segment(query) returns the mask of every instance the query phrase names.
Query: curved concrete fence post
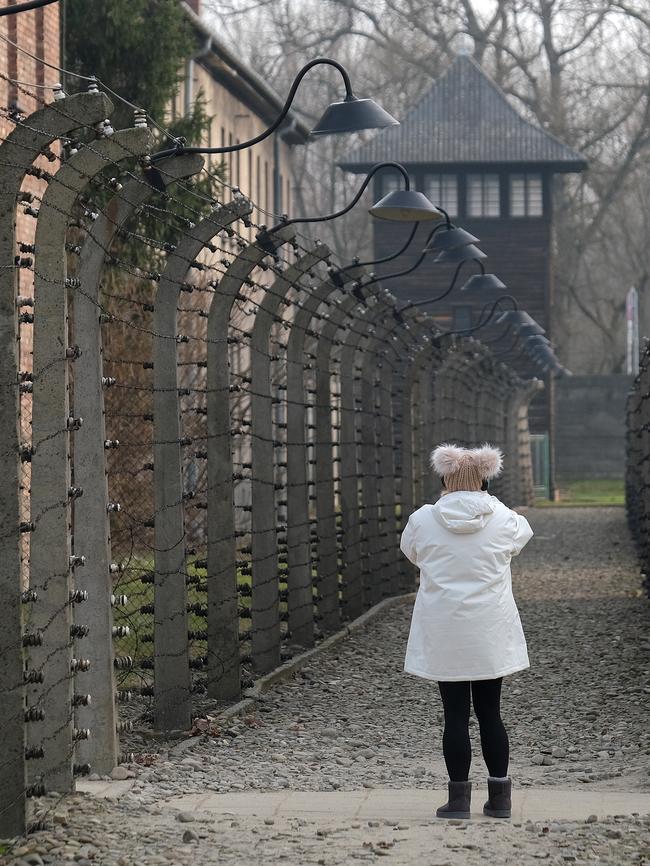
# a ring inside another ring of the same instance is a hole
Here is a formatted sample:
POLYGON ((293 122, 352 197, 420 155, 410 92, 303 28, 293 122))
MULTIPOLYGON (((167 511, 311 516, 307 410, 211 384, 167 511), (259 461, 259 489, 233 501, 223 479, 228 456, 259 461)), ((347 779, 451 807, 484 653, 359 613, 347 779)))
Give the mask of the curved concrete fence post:
POLYGON ((430 350, 428 336, 414 318, 396 322, 394 314, 396 299, 387 291, 383 297, 386 307, 384 317, 383 336, 385 364, 390 368, 379 376, 380 405, 379 434, 379 486, 381 494, 381 532, 384 566, 388 579, 388 594, 393 595, 401 590, 408 575, 412 575, 412 566, 399 550, 400 537, 413 504, 412 418, 410 405, 412 381, 410 373, 415 366, 420 352, 430 350))
POLYGON ((188 730, 191 724, 191 681, 189 652, 186 578, 187 574, 181 444, 182 433, 177 359, 177 345, 182 336, 178 334, 177 308, 188 269, 214 235, 251 211, 251 204, 246 200, 236 199, 228 205, 218 205, 187 234, 169 256, 155 295, 153 323, 154 493, 155 510, 154 527, 155 551, 154 619, 154 724, 159 731, 188 730))
MULTIPOLYGON (((330 375, 329 348, 338 327, 345 316, 329 300, 342 289, 328 277, 301 303, 293 321, 287 342, 286 361, 287 435, 287 507, 288 621, 293 643, 304 646, 314 646, 314 605, 311 569, 308 479, 307 467, 308 455, 306 432, 306 399, 304 377, 304 356, 306 336, 317 336, 316 369, 321 375, 330 375), (322 304, 330 307, 332 311, 322 317, 326 322, 317 335, 312 322, 322 304)), ((354 274, 350 273, 346 280, 355 279, 354 274)))
MULTIPOLYGON (((335 349, 341 347, 339 359, 339 408, 340 426, 338 438, 339 459, 338 468, 339 488, 338 495, 341 518, 341 611, 344 619, 353 619, 363 611, 361 536, 359 505, 359 472, 354 377, 353 370, 356 347, 364 332, 365 324, 355 327, 357 322, 363 322, 365 311, 357 297, 349 293, 330 313, 329 319, 320 331, 316 347, 316 368, 324 377, 333 370, 335 349)), ((351 269, 346 275, 346 281, 359 279, 364 271, 360 269, 351 269)))
POLYGON ((464 405, 463 410, 466 447, 475 447, 481 435, 480 424, 480 415, 478 409, 478 400, 481 386, 479 374, 479 366, 480 354, 478 350, 477 341, 473 340, 469 344, 463 371, 463 378, 462 383, 464 395, 464 405))
POLYGON ((383 289, 378 288, 372 295, 375 304, 369 318, 368 340, 363 352, 361 370, 361 402, 362 410, 361 433, 361 465, 364 523, 366 527, 367 561, 361 573, 368 578, 364 581, 370 606, 390 594, 390 588, 397 580, 397 562, 393 551, 387 543, 389 519, 386 510, 392 510, 390 521, 394 519, 395 497, 395 476, 393 446, 392 399, 392 375, 379 372, 383 366, 380 356, 386 357, 392 349, 384 344, 394 320, 392 316, 393 306, 387 299, 393 297, 383 289), (381 441, 384 436, 388 441, 387 445, 381 441))
MULTIPOLYGON (((419 396, 417 435, 418 464, 416 468, 420 481, 421 504, 432 501, 435 495, 435 483, 430 464, 430 454, 434 447, 447 439, 449 435, 448 414, 450 409, 448 396, 449 384, 444 363, 438 366, 423 366, 419 378, 418 398, 419 396)), ((443 346, 443 356, 447 349, 443 346)))
MULTIPOLYGON (((326 351, 323 345, 323 352, 317 352, 316 375, 316 439, 317 469, 316 476, 317 514, 324 514, 327 524, 318 519, 320 592, 323 597, 323 608, 326 625, 329 630, 338 629, 340 622, 340 606, 338 600, 338 551, 336 517, 336 499, 334 491, 333 450, 337 438, 342 444, 339 449, 342 461, 345 440, 343 436, 343 421, 339 425, 338 437, 333 436, 331 409, 331 353, 329 364, 325 364, 326 351), (332 589, 326 591, 321 589, 323 585, 332 589)), ((386 316, 386 304, 383 298, 384 290, 377 288, 371 295, 375 302, 378 316, 386 316), (380 310, 379 301, 383 304, 380 310)), ((319 337, 319 347, 329 336, 329 331, 325 327, 319 337)), ((391 401, 390 389, 384 389, 386 396, 384 411, 391 401)), ((385 432, 391 444, 391 454, 390 461, 392 465, 392 430, 385 432)), ((342 462, 339 471, 342 483, 344 474, 342 462)), ((342 522, 342 533, 346 529, 342 522)), ((377 347, 378 337, 373 345, 377 347)), ((344 408, 341 402, 341 415, 344 408)), ((390 419, 390 407, 387 412, 390 419)), ((390 483, 395 483, 392 477, 390 483)))
POLYGON ((389 292, 388 298, 391 303, 387 311, 387 320, 391 323, 388 329, 394 360, 391 379, 382 379, 384 387, 390 382, 391 394, 383 397, 382 425, 385 429, 381 437, 381 448, 385 449, 389 439, 388 428, 390 423, 392 427, 392 458, 386 454, 381 463, 389 465, 391 458, 394 462, 394 479, 392 485, 382 472, 382 486, 387 487, 383 497, 391 502, 390 512, 395 518, 386 542, 387 554, 393 557, 394 581, 394 592, 410 590, 413 578, 413 567, 399 549, 399 540, 408 518, 414 509, 414 471, 413 450, 414 416, 413 407, 415 380, 424 363, 431 365, 432 349, 430 337, 432 320, 425 314, 406 311, 402 318, 403 322, 396 326, 393 320, 394 298, 389 292), (386 411, 391 404, 390 414, 386 411))
MULTIPOLYGON (((356 474, 361 478, 362 517, 358 518, 361 529, 360 536, 361 571, 358 589, 361 599, 356 603, 361 605, 362 610, 374 605, 376 594, 372 579, 373 574, 371 564, 378 565, 379 547, 377 512, 378 500, 375 476, 376 466, 375 416, 374 405, 374 381, 366 381, 364 375, 366 349, 361 347, 361 340, 365 337, 370 340, 374 331, 375 317, 383 311, 376 302, 376 298, 371 293, 366 299, 374 304, 362 309, 362 315, 355 319, 358 325, 349 329, 342 342, 340 364, 341 400, 354 405, 354 381, 360 381, 360 424, 353 431, 353 441, 357 443, 358 463, 356 474), (361 367, 357 366, 356 354, 359 349, 362 360, 361 367)), ((342 476, 346 474, 344 464, 340 463, 342 476)))
MULTIPOLYGON (((84 490, 83 507, 75 512, 75 536, 82 541, 86 562, 93 567, 77 571, 75 587, 88 592, 88 599, 81 610, 93 637, 85 652, 91 665, 86 678, 87 690, 92 696, 91 703, 75 706, 75 727, 93 730, 93 736, 77 743, 77 762, 91 764, 94 772, 107 775, 116 765, 118 757, 118 738, 116 728, 112 595, 109 501, 104 442, 106 438, 104 411, 102 340, 100 320, 100 282, 106 257, 116 236, 138 206, 146 202, 155 190, 141 177, 134 177, 109 202, 93 223, 82 246, 76 275, 83 290, 74 294, 73 307, 75 342, 83 358, 84 374, 76 379, 74 393, 75 412, 87 421, 75 437, 74 464, 75 485, 84 490)), ((184 156, 166 161, 167 182, 196 173, 202 165, 201 157, 184 156)), ((150 144, 143 143, 141 154, 146 153, 150 144)))
POLYGON ((478 397, 481 385, 480 380, 480 352, 475 344, 468 353, 464 369, 464 385, 467 395, 465 413, 466 442, 468 447, 474 447, 481 435, 480 424, 480 417, 477 404, 478 397))
MULTIPOLYGON (((344 603, 339 601, 339 571, 345 574, 345 564, 342 556, 342 568, 338 565, 339 552, 346 544, 339 544, 339 530, 337 524, 340 515, 342 540, 349 527, 342 516, 351 490, 343 485, 344 470, 343 455, 348 446, 343 434, 348 434, 349 423, 344 425, 342 417, 344 412, 348 413, 349 408, 343 396, 339 394, 339 421, 334 430, 332 414, 332 383, 335 372, 334 336, 337 332, 326 324, 319 335, 316 356, 315 400, 316 404, 316 443, 315 447, 316 465, 316 505, 319 560, 317 570, 318 577, 319 611, 322 615, 323 631, 332 632, 340 627, 344 603), (335 476, 338 476, 338 497, 335 476)), ((355 310, 355 300, 353 295, 350 304, 341 304, 332 317, 333 321, 329 325, 342 323, 339 316, 355 310)), ((354 464, 354 448, 344 466, 354 464)), ((342 384, 343 374, 343 365, 339 363, 338 378, 342 384)), ((352 469, 353 479, 356 485, 356 469, 352 469)), ((352 273, 358 275, 361 269, 355 269, 352 273)), ((342 596, 347 600, 346 592, 342 589, 342 596)), ((348 271, 346 279, 351 278, 348 271)))
MULTIPOLYGON (((372 387, 372 411, 365 416, 372 418, 376 446, 371 458, 370 443, 364 438, 362 454, 365 446, 367 457, 362 484, 365 496, 364 503, 376 497, 375 513, 368 515, 371 538, 370 580, 376 602, 396 592, 399 569, 397 557, 395 508, 396 504, 395 481, 394 428, 392 416, 393 402, 393 369, 386 369, 398 361, 397 351, 393 343, 394 320, 392 316, 393 305, 387 300, 393 296, 381 289, 377 296, 376 314, 373 318, 373 334, 366 347, 362 369, 362 392, 365 385, 368 398, 372 387), (375 461, 372 476, 367 477, 371 459, 375 461), (396 362, 391 362, 389 357, 392 353, 396 362), (374 535, 374 550, 372 539, 374 535)), ((369 404, 363 408, 370 409, 369 404)))
POLYGON ((531 401, 544 387, 543 380, 534 378, 528 382, 523 383, 517 390, 515 399, 511 408, 510 423, 512 442, 512 451, 515 461, 513 469, 512 502, 513 506, 522 505, 534 505, 535 500, 530 433, 529 428, 529 406, 531 401))
POLYGON ((419 507, 424 501, 423 485, 424 481, 422 473, 421 456, 421 428, 422 420, 420 396, 424 374, 422 366, 418 365, 415 369, 411 387, 411 421, 410 425, 411 431, 410 441, 412 486, 413 498, 413 509, 419 507))
MULTIPOLYGON (((208 519, 207 585, 208 603, 208 659, 207 680, 208 696, 220 700, 230 700, 241 695, 241 673, 236 541, 235 530, 233 473, 229 395, 230 377, 227 341, 231 310, 244 282, 270 252, 269 248, 252 243, 244 248, 229 266, 216 287, 209 312, 207 333, 208 345, 207 389, 208 519)), ((295 232, 289 225, 273 233, 271 239, 276 249, 293 239, 295 232)))
POLYGON ((0 486, 0 524, 3 528, 0 539, 0 594, 4 604, 3 626, 0 633, 0 729, 3 733, 3 748, 0 760, 0 837, 6 838, 22 834, 25 828, 25 798, 26 786, 24 701, 25 697, 22 634, 20 523, 21 472, 19 419, 20 415, 18 322, 16 302, 18 270, 15 266, 16 246, 16 204, 25 175, 41 152, 53 142, 83 125, 90 125, 106 118, 112 109, 112 103, 102 93, 86 93, 66 98, 64 109, 59 102, 32 113, 27 124, 18 123, 0 146, 3 182, 0 186, 0 440, 3 444, 3 482, 0 486))
MULTIPOLYGON (((75 341, 83 358, 84 374, 76 379, 74 395, 76 413, 94 423, 84 426, 75 438, 74 461, 74 482, 84 490, 83 507, 75 513, 75 535, 83 541, 87 563, 92 563, 92 569, 81 569, 76 576, 76 587, 88 590, 88 599, 82 608, 85 621, 91 630, 92 640, 85 652, 91 663, 87 676, 88 690, 92 696, 91 703, 75 707, 75 727, 92 729, 93 736, 76 744, 79 763, 90 763, 95 773, 108 774, 117 764, 119 743, 116 726, 112 596, 113 584, 111 572, 110 523, 104 442, 106 438, 102 381, 102 338, 99 312, 100 284, 105 257, 119 231, 133 215, 134 211, 157 192, 143 178, 137 177, 126 182, 120 192, 112 198, 94 222, 82 247, 77 276, 83 288, 73 299, 75 341)), ((202 169, 203 161, 199 155, 185 155, 160 161, 161 176, 166 184, 194 175, 202 169)))
POLYGON ((491 360, 490 353, 482 346, 483 350, 477 366, 477 377, 478 386, 475 398, 476 426, 473 444, 478 445, 487 442, 492 443, 491 416, 490 397, 485 383, 492 374, 494 365, 491 360))
MULTIPOLYGON (((32 415, 33 448, 31 488, 32 519, 35 525, 30 549, 31 587, 39 596, 32 609, 31 628, 42 635, 42 643, 29 648, 30 667, 47 670, 47 681, 43 689, 36 683, 28 688, 30 705, 44 709, 46 719, 39 725, 38 744, 45 742, 44 757, 29 762, 32 778, 58 791, 70 791, 73 787, 74 740, 73 735, 74 659, 83 653, 83 632, 72 640, 73 612, 71 593, 74 587, 73 568, 83 566, 82 554, 71 551, 70 433, 81 427, 82 418, 69 415, 68 359, 76 357, 68 348, 68 284, 66 265, 66 234, 76 200, 92 179, 109 165, 131 157, 149 146, 149 133, 146 128, 121 131, 81 149, 59 168, 42 198, 37 224, 35 241, 33 410, 32 415)), ((81 673, 78 690, 85 691, 81 673)))
POLYGON ((495 431, 496 444, 506 455, 506 470, 499 478, 495 479, 494 488, 497 495, 509 503, 510 497, 511 464, 514 459, 514 455, 508 453, 508 433, 511 384, 503 374, 506 368, 500 364, 493 380, 493 384, 495 396, 495 402, 498 408, 496 416, 497 425, 495 431))
MULTIPOLYGON (((413 352, 397 384, 401 388, 398 392, 399 419, 400 461, 401 472, 399 498, 400 509, 399 532, 401 534, 411 513, 415 510, 415 489, 413 441, 414 427, 417 423, 415 416, 417 403, 416 392, 417 379, 420 374, 422 365, 427 363, 431 356, 432 348, 428 333, 414 316, 408 325, 414 343, 413 352)), ((416 577, 416 568, 400 553, 400 589, 405 592, 411 591, 416 577)))
MULTIPOLYGON (((276 502, 275 497, 275 442, 272 407, 270 338, 272 325, 279 317, 280 306, 286 302, 289 291, 298 288, 298 281, 331 254, 327 246, 319 244, 301 256, 278 275, 270 288, 266 290, 257 310, 251 336, 251 387, 252 529, 252 575, 251 628, 252 660, 256 674, 262 674, 274 669, 280 662, 281 637, 280 632, 279 583, 276 502)), ((308 517, 304 513, 300 519, 304 521, 308 517)))

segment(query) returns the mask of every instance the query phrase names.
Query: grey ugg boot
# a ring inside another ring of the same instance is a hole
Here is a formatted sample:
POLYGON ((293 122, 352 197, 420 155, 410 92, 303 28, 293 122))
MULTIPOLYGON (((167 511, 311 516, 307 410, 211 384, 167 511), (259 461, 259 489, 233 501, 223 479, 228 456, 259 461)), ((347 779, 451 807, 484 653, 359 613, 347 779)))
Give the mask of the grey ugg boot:
POLYGON ((501 818, 507 818, 511 817, 511 778, 509 777, 504 781, 496 780, 488 775, 488 792, 489 798, 484 805, 483 809, 483 813, 489 816, 501 818))
POLYGON ((456 781, 448 780, 448 801, 436 810, 436 816, 446 818, 470 818, 471 781, 456 781))

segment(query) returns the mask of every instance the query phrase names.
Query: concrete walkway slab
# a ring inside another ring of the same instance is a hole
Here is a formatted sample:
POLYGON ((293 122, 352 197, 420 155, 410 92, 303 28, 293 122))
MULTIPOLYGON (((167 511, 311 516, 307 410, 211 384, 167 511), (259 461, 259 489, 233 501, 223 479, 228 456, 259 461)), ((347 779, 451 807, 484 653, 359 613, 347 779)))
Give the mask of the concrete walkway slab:
MULTIPOLYGON (((396 823, 406 821, 425 821, 435 816, 435 808, 445 802, 447 790, 435 791, 428 789, 376 789, 352 791, 333 791, 321 792, 305 791, 214 793, 190 794, 159 801, 162 808, 196 813, 197 817, 218 817, 223 815, 252 816, 263 818, 295 817, 343 820, 394 819, 396 823)), ((560 819, 583 820, 593 813, 600 818, 621 814, 650 814, 650 794, 591 790, 585 791, 545 787, 520 789, 513 793, 512 822, 560 819)), ((494 821, 481 813, 488 795, 487 788, 476 786, 472 793, 472 820, 494 821)))

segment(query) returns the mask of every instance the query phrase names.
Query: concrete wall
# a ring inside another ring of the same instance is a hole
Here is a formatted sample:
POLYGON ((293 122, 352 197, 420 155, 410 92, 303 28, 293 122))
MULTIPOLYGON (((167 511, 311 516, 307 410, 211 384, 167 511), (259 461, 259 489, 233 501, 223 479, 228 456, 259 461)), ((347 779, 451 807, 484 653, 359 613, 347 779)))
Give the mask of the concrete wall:
POLYGON ((627 394, 632 382, 632 376, 620 374, 607 375, 580 375, 556 381, 557 431, 556 442, 557 478, 561 481, 588 478, 622 478, 624 473, 625 428, 625 403, 627 394))

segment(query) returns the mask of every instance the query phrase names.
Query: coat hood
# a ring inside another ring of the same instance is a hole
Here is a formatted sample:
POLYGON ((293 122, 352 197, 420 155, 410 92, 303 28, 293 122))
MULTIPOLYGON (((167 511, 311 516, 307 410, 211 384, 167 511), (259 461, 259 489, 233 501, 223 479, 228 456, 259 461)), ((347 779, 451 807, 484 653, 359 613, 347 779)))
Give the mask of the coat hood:
POLYGON ((456 491, 444 495, 433 506, 433 512, 437 520, 446 528, 452 532, 462 534, 473 533, 483 528, 490 519, 496 508, 497 500, 486 492, 480 491, 456 491))

